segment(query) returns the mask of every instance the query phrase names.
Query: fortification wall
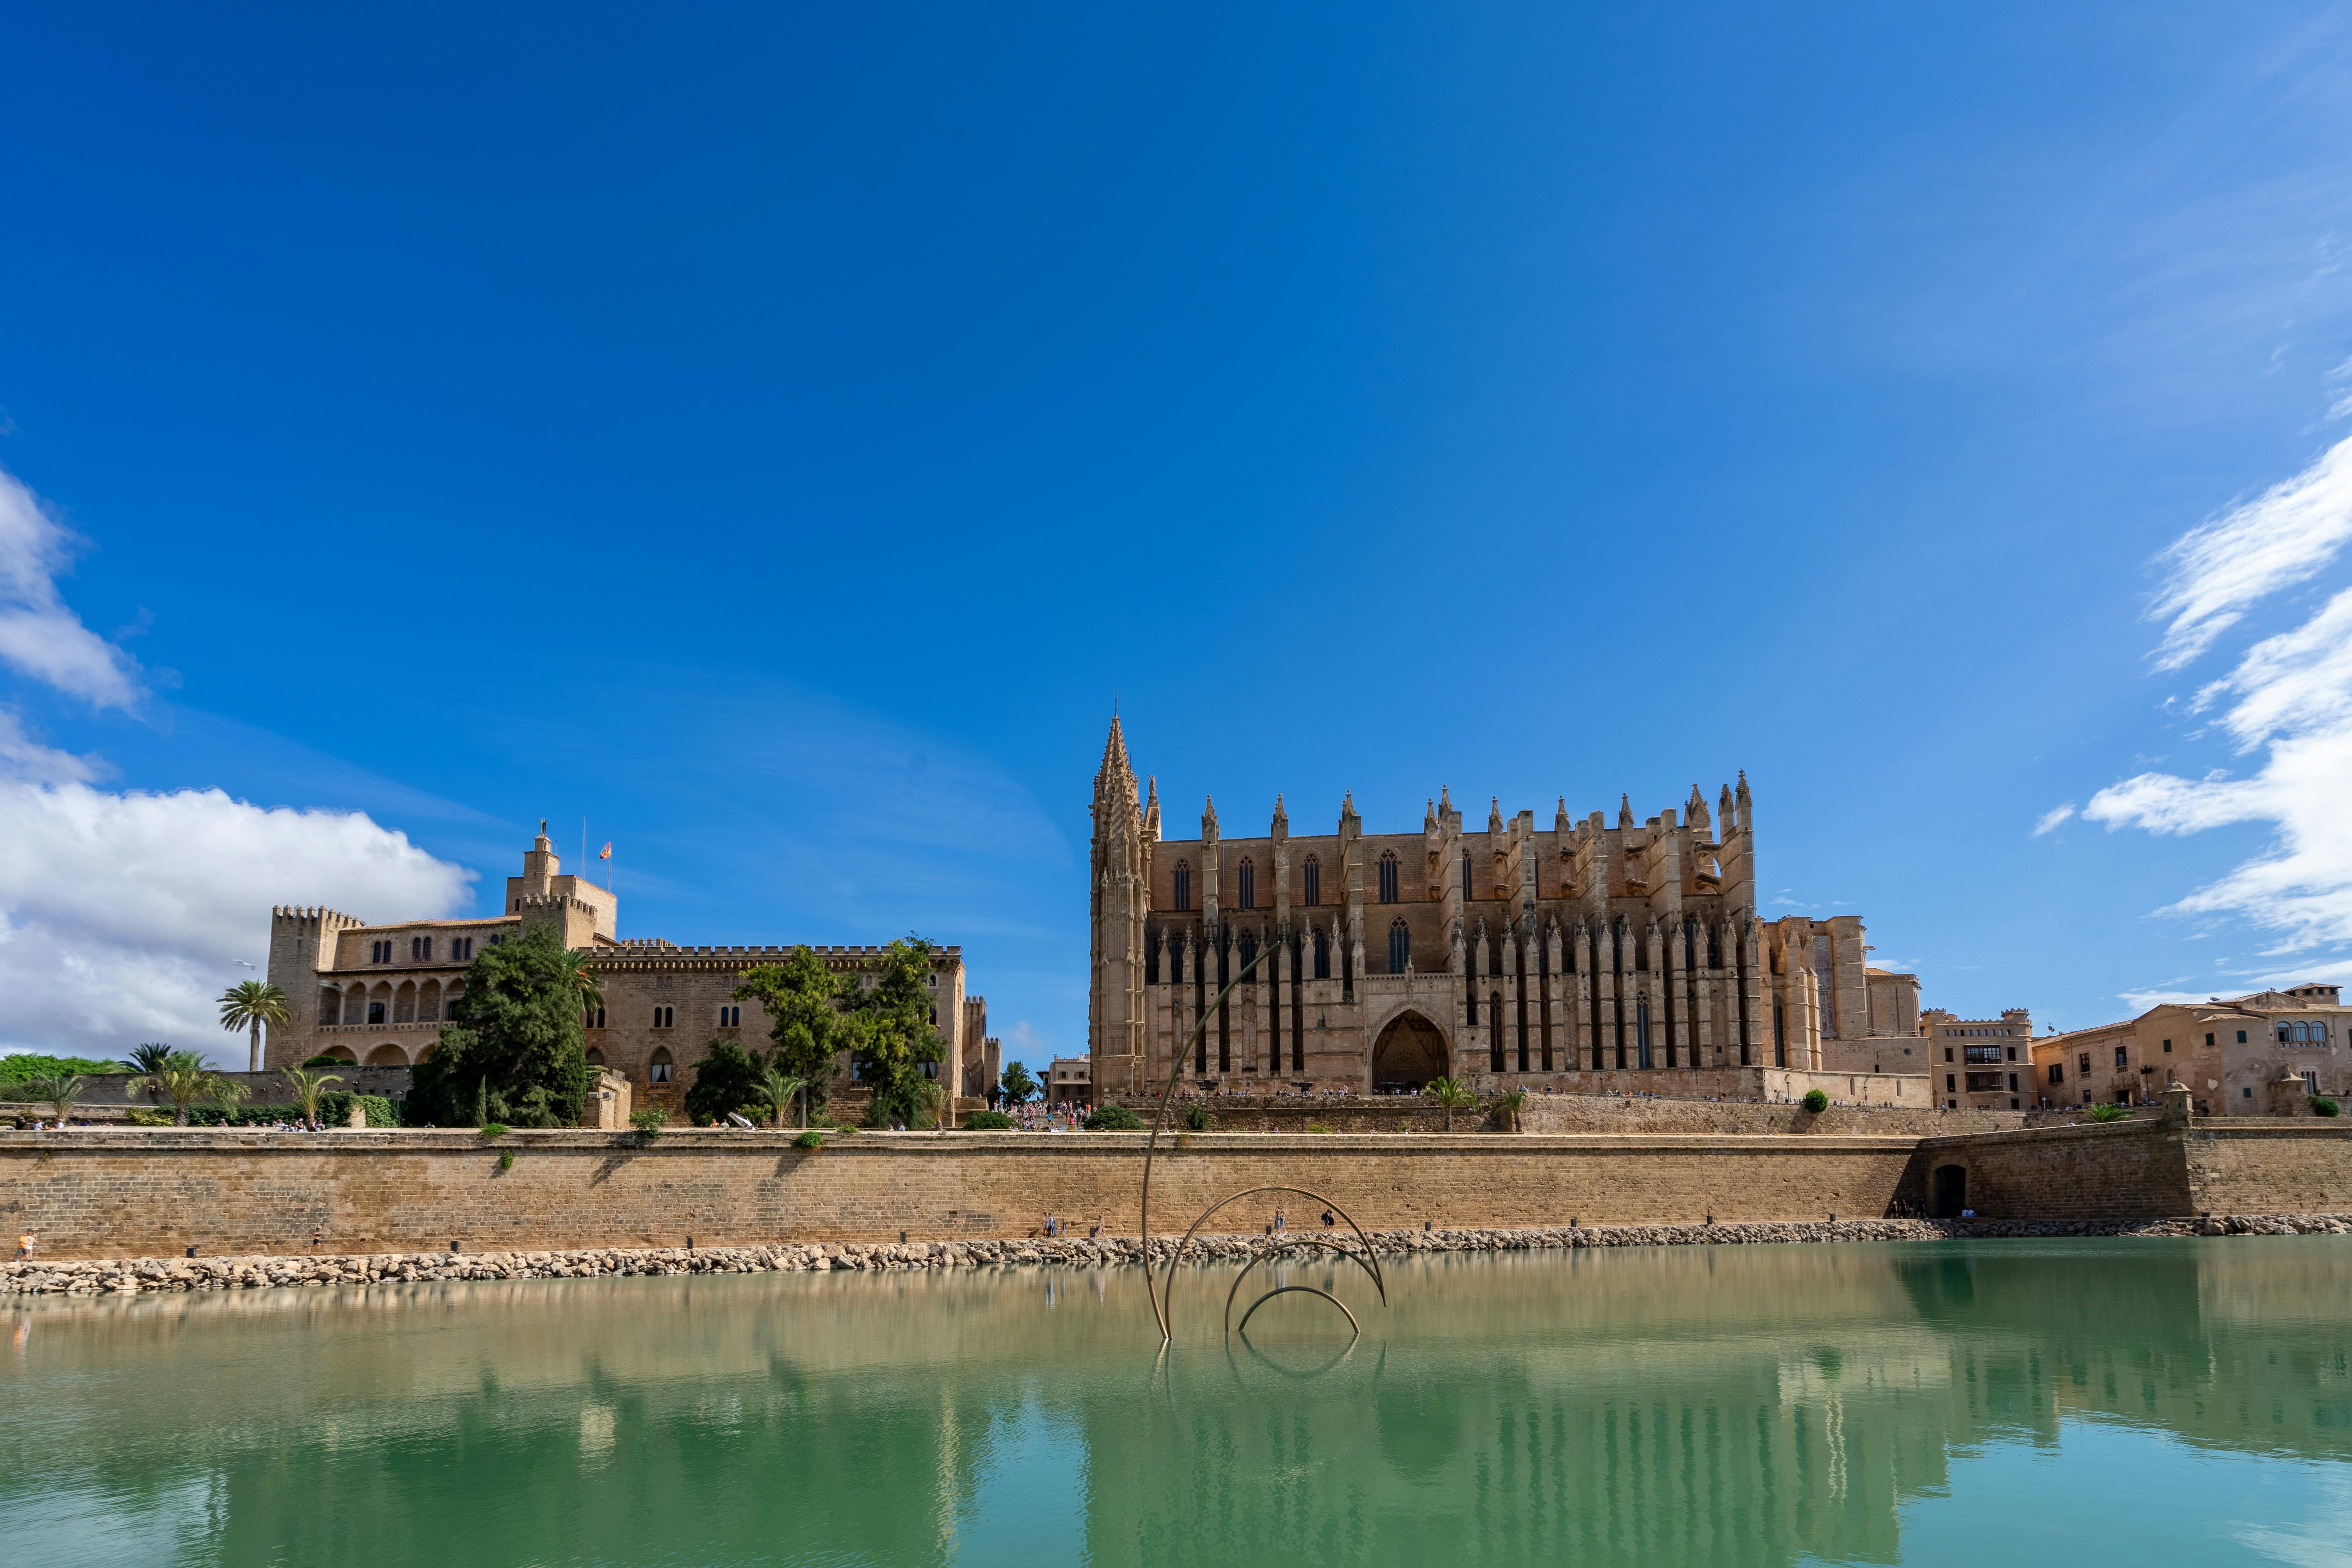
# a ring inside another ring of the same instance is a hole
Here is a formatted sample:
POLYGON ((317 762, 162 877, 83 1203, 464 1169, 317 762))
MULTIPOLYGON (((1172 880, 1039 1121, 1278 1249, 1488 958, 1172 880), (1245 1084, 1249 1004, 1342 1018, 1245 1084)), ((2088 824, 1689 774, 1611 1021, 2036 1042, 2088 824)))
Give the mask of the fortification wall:
POLYGON ((2322 1206, 2352 1193, 2352 1131, 2322 1120, 2265 1121, 2234 1118, 2195 1121, 2185 1139, 2187 1174, 2197 1211, 2222 1215, 2248 1212, 2243 1205, 2259 1200, 2269 1213, 2320 1212, 2322 1206))
MULTIPOLYGON (((2114 1219, 2189 1215, 2197 1212, 2179 1132, 2158 1119, 2136 1119, 2104 1124, 2042 1128, 1921 1140, 1906 1201, 1927 1205, 1937 1168, 1954 1164, 1966 1172, 1966 1203, 1979 1216, 1994 1219, 2082 1218, 2114 1219)), ((2295 1212, 2268 1203, 2263 1212, 2295 1212)))
MULTIPOLYGON (((1134 1134, 859 1134, 812 1153, 766 1133, 680 1132, 646 1146, 630 1136, 581 1131, 515 1132, 490 1145, 469 1133, 408 1131, 301 1134, 158 1131, 10 1135, 0 1141, 0 1231, 37 1230, 44 1255, 68 1258, 135 1254, 301 1252, 317 1232, 322 1251, 528 1249, 570 1247, 884 1240, 1026 1236, 1052 1213, 1072 1225, 1135 1232, 1142 1139, 1134 1134)), ((1202 1134, 1164 1148, 1153 1179, 1155 1226, 1181 1226, 1214 1198, 1254 1184, 1294 1184, 1324 1193, 1368 1226, 1527 1226, 1671 1221, 1852 1218, 1882 1215, 1905 1177, 1912 1139, 1311 1135, 1202 1134)), ((1282 1201, 1295 1224, 1317 1223, 1311 1202, 1269 1197, 1230 1208, 1212 1230, 1255 1231, 1282 1201)))
MULTIPOLYGON (((879 1241, 1027 1237, 1053 1214, 1071 1226, 1134 1234, 1142 1139, 1137 1134, 862 1133, 803 1152, 784 1133, 675 1131, 648 1145, 632 1135, 577 1131, 512 1133, 491 1144, 467 1131, 385 1131, 299 1134, 193 1129, 0 1135, 0 1234, 34 1229, 49 1258, 301 1252, 311 1241, 336 1252, 467 1250, 879 1241)), ((2352 1133, 2308 1122, 2178 1128, 2147 1120, 2090 1126, 1993 1131, 1956 1137, 1702 1134, 1181 1134, 1165 1143, 1154 1176, 1155 1227, 1179 1228, 1214 1199, 1253 1185, 1295 1185, 1324 1193, 1369 1227, 1499 1227, 1873 1218, 1898 1201, 1925 1205, 1938 1164, 1966 1170, 1969 1205, 1988 1221, 2137 1219, 2196 1214, 2352 1213, 2352 1133)), ((1296 1226, 1318 1222, 1311 1200, 1267 1195, 1228 1208, 1210 1231, 1256 1231, 1281 1202, 1296 1226)))

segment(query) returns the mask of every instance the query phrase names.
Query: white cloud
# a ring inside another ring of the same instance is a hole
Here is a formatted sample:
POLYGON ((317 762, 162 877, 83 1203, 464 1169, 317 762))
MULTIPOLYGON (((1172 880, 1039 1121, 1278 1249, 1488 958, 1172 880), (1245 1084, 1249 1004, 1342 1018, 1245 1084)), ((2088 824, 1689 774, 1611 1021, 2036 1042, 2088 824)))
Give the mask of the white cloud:
POLYGON ((214 790, 161 794, 101 792, 78 781, 0 780, 0 989, 11 1001, 0 1028, 0 1047, 117 1058, 141 1041, 162 1040, 243 1066, 244 1044, 218 1029, 215 999, 226 985, 252 974, 235 961, 266 966, 270 908, 275 904, 323 904, 368 919, 447 917, 469 906, 472 872, 436 858, 360 813, 257 807, 214 790))
POLYGON ((25 731, 16 713, 0 706, 0 778, 12 778, 39 783, 93 782, 100 772, 94 760, 45 746, 32 738, 25 731))
POLYGON ((142 694, 137 664, 127 654, 89 630, 60 597, 54 579, 67 565, 79 540, 49 516, 31 490, 11 475, 0 469, 0 660, 34 679, 98 707, 130 708, 142 694))
POLYGON ((2048 834, 2077 814, 2077 807, 2074 802, 2067 802, 2043 814, 2037 821, 2032 830, 2032 836, 2039 837, 2048 834))
MULTIPOLYGON (((2086 819, 2166 835, 2189 835, 2231 824, 2266 823, 2274 830, 2266 849, 2169 907, 2170 913, 2238 916, 2279 933, 2278 957, 2352 940, 2352 588, 2337 591, 2305 619, 2253 643, 2230 671, 2198 691, 2192 711, 2221 710, 2218 724, 2240 754, 2265 751, 2262 767, 2243 778, 2216 769, 2199 779, 2146 771, 2100 791, 2082 811, 2086 819)), ((2179 610, 2159 653, 2159 664, 2173 668, 2193 658, 2265 595, 2306 579, 2335 558, 2352 528, 2352 442, 2347 440, 2303 474, 2212 524, 2192 531, 2165 553, 2175 571, 2158 603, 2179 610)))

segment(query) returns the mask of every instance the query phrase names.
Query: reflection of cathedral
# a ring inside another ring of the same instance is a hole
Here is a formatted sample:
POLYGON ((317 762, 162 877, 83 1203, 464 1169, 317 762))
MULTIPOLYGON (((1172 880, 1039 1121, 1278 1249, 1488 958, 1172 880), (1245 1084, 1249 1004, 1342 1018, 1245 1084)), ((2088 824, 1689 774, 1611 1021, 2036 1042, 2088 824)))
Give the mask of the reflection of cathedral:
POLYGON ((1270 955, 1210 1021, 1185 1070, 1196 1081, 1412 1089, 1438 1076, 1598 1088, 1590 1075, 1701 1073, 1715 1082, 1676 1088, 1759 1089, 1727 1078, 1769 1068, 1896 1074, 1925 1069, 1899 1043, 1917 1039, 1916 979, 1865 968, 1863 923, 1856 918, 1760 920, 1756 911, 1752 803, 1744 775, 1710 806, 1695 786, 1685 805, 1637 822, 1625 801, 1612 827, 1598 811, 1571 822, 1562 802, 1548 832, 1528 809, 1507 820, 1493 803, 1485 831, 1467 831, 1447 791, 1430 802, 1418 834, 1365 834, 1350 796, 1331 836, 1294 835, 1279 797, 1265 836, 1226 839, 1211 802, 1196 840, 1162 840, 1156 784, 1140 792, 1116 719, 1095 784, 1089 1037, 1097 1093, 1137 1092, 1168 1076, 1176 1050, 1218 990, 1270 947, 1270 955))

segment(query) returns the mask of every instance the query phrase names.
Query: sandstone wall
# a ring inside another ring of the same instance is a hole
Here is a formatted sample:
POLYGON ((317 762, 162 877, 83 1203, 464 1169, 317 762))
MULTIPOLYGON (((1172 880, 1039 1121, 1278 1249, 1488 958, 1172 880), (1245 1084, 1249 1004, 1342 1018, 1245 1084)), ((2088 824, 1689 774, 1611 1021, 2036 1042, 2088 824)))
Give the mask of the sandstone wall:
MULTIPOLYGON (((493 1146, 467 1132, 348 1131, 314 1135, 160 1131, 10 1135, 0 1142, 0 1231, 37 1230, 45 1256, 302 1251, 316 1231, 322 1251, 439 1250, 454 1239, 469 1250, 608 1246, 706 1245, 1027 1236, 1051 1213, 1073 1225, 1136 1230, 1142 1139, 1134 1134, 858 1134, 811 1153, 776 1134, 674 1132, 647 1146, 626 1135, 563 1131, 511 1133, 493 1146)), ((1323 1193, 1368 1226, 1528 1226, 1670 1221, 1796 1220, 1881 1215, 1902 1183, 1915 1141, 1907 1138, 1734 1138, 1210 1134, 1165 1146, 1153 1180, 1155 1229, 1181 1227, 1213 1200, 1249 1186, 1288 1184, 1323 1193)), ((1255 1231, 1282 1201, 1295 1226, 1318 1223, 1312 1199, 1267 1197, 1229 1208, 1211 1230, 1255 1231)))
MULTIPOLYGON (((194 1129, 0 1135, 0 1236, 33 1228, 47 1257, 301 1252, 317 1234, 320 1249, 346 1252, 527 1249, 869 1241, 1028 1237, 1052 1214, 1074 1226, 1135 1232, 1142 1139, 1137 1134, 856 1134, 814 1152, 793 1148, 789 1134, 682 1131, 646 1145, 632 1135, 585 1131, 513 1132, 493 1145, 467 1131, 385 1131, 299 1134, 194 1129)), ((1698 1133, 1488 1134, 1182 1134, 1164 1142, 1153 1179, 1155 1231, 1179 1229, 1214 1199, 1256 1185, 1297 1185, 1326 1194, 1369 1227, 1486 1227, 1875 1218, 1896 1201, 1925 1205, 1935 1167, 1957 1163, 1968 1172, 1968 1204, 1988 1221, 2136 1219, 2190 1214, 2352 1213, 2352 1133, 2315 1123, 2176 1127, 2146 1119, 2106 1125, 2004 1131, 1950 1137, 1698 1133)), ((1281 1202, 1297 1228, 1318 1223, 1313 1199, 1266 1195, 1228 1208, 1209 1231, 1256 1231, 1281 1202)))
POLYGON ((2352 1131, 2318 1120, 2267 1122, 2234 1117, 2224 1121, 2194 1122, 2185 1142, 2188 1178, 2198 1211, 2220 1215, 2245 1213, 2248 1202, 2262 1201, 2267 1212, 2294 1213, 2317 1212, 2352 1191, 2352 1131))
MULTIPOLYGON (((1926 1205, 1937 1167, 1957 1165, 1966 1171, 1966 1204, 1980 1216, 1998 1219, 2070 1218, 2127 1218, 2187 1215, 2196 1212, 2179 1136, 2159 1120, 2140 1119, 2105 1124, 2043 1128, 1921 1140, 1905 1201, 1926 1205)), ((2293 1206, 2266 1202, 2263 1212, 2294 1212, 2293 1206)))

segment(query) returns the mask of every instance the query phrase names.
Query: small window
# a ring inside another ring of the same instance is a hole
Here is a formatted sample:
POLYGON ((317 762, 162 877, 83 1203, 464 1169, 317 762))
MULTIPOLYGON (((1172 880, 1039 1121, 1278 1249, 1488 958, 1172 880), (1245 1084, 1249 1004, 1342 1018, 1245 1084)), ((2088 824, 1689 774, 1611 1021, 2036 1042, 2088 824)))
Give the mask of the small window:
POLYGON ((1330 979, 1330 949, 1327 933, 1318 931, 1314 942, 1314 977, 1318 980, 1330 979))
POLYGON ((371 1001, 367 1005, 367 1023, 371 1025, 381 1025, 386 1022, 386 1004, 381 1001, 371 1001))
POLYGON ((605 1027, 605 1009, 600 1005, 584 1011, 583 1023, 586 1027, 600 1029, 605 1027))
POLYGON ((938 1010, 935 1005, 929 1008, 929 1023, 936 1027, 938 1022, 938 1010))
POLYGON ((1379 863, 1378 875, 1379 902, 1394 903, 1399 901, 1399 877, 1397 858, 1392 851, 1384 851, 1379 863))
POLYGON ((719 1011, 719 1025, 722 1027, 732 1027, 740 1026, 740 1007, 737 1005, 722 1005, 719 1011))
POLYGON ((1392 974, 1402 974, 1407 971, 1410 960, 1410 937, 1406 923, 1401 919, 1392 921, 1389 935, 1389 972, 1392 974))
POLYGON ((1309 854, 1305 860, 1303 868, 1304 901, 1307 906, 1318 908, 1320 904, 1319 859, 1315 854, 1309 854))
POLYGON ((1239 864, 1236 879, 1237 908, 1246 910, 1255 910, 1255 869, 1253 858, 1244 856, 1239 864))
POLYGON ((1957 1092, 1957 1075, 1947 1074, 1947 1087, 1948 1092, 1957 1092))
POLYGON ((469 962, 474 952, 474 939, 470 937, 453 938, 451 945, 451 959, 456 962, 469 962))
POLYGON ((674 1007, 658 1005, 653 1008, 652 1026, 657 1028, 667 1028, 674 1026, 674 1007))
POLYGON ((2206 1034, 2204 1043, 2206 1047, 2210 1049, 2215 1046, 2215 1035, 2210 1032, 2206 1034))
POLYGON ((1474 899, 1473 868, 1473 858, 1468 850, 1465 849, 1461 855, 1460 873, 1461 882, 1461 896, 1465 902, 1474 899))
POLYGON ((1192 870, 1188 862, 1179 861, 1173 870, 1173 906, 1176 910, 1185 911, 1192 910, 1192 870))
POLYGON ((2236 1032, 2236 1043, 2242 1045, 2247 1043, 2247 1031, 2241 1029, 2236 1032))
POLYGON ((585 1052, 586 1064, 593 1068, 602 1068, 605 1064, 605 1059, 601 1047, 592 1047, 585 1052))
POLYGON ((656 1084, 672 1082, 672 1057, 667 1047, 656 1047, 650 1059, 648 1068, 648 1081, 656 1084))
POLYGON ((2126 1047, 2118 1044, 2115 1048, 2115 1066, 2118 1068, 2125 1068, 2127 1065, 2126 1047))
POLYGON ((2172 1051, 2172 1043, 2169 1038, 2166 1038, 2161 1041, 2161 1047, 2163 1052, 2168 1054, 2172 1051))
POLYGON ((2048 1068, 2048 1080, 2051 1085, 2054 1086, 2064 1082, 2064 1070, 2063 1063, 2053 1062, 2048 1068))
POLYGON ((2091 1070, 2091 1058, 2088 1051, 2078 1054, 2078 1070, 2081 1075, 2087 1076, 2091 1070))

